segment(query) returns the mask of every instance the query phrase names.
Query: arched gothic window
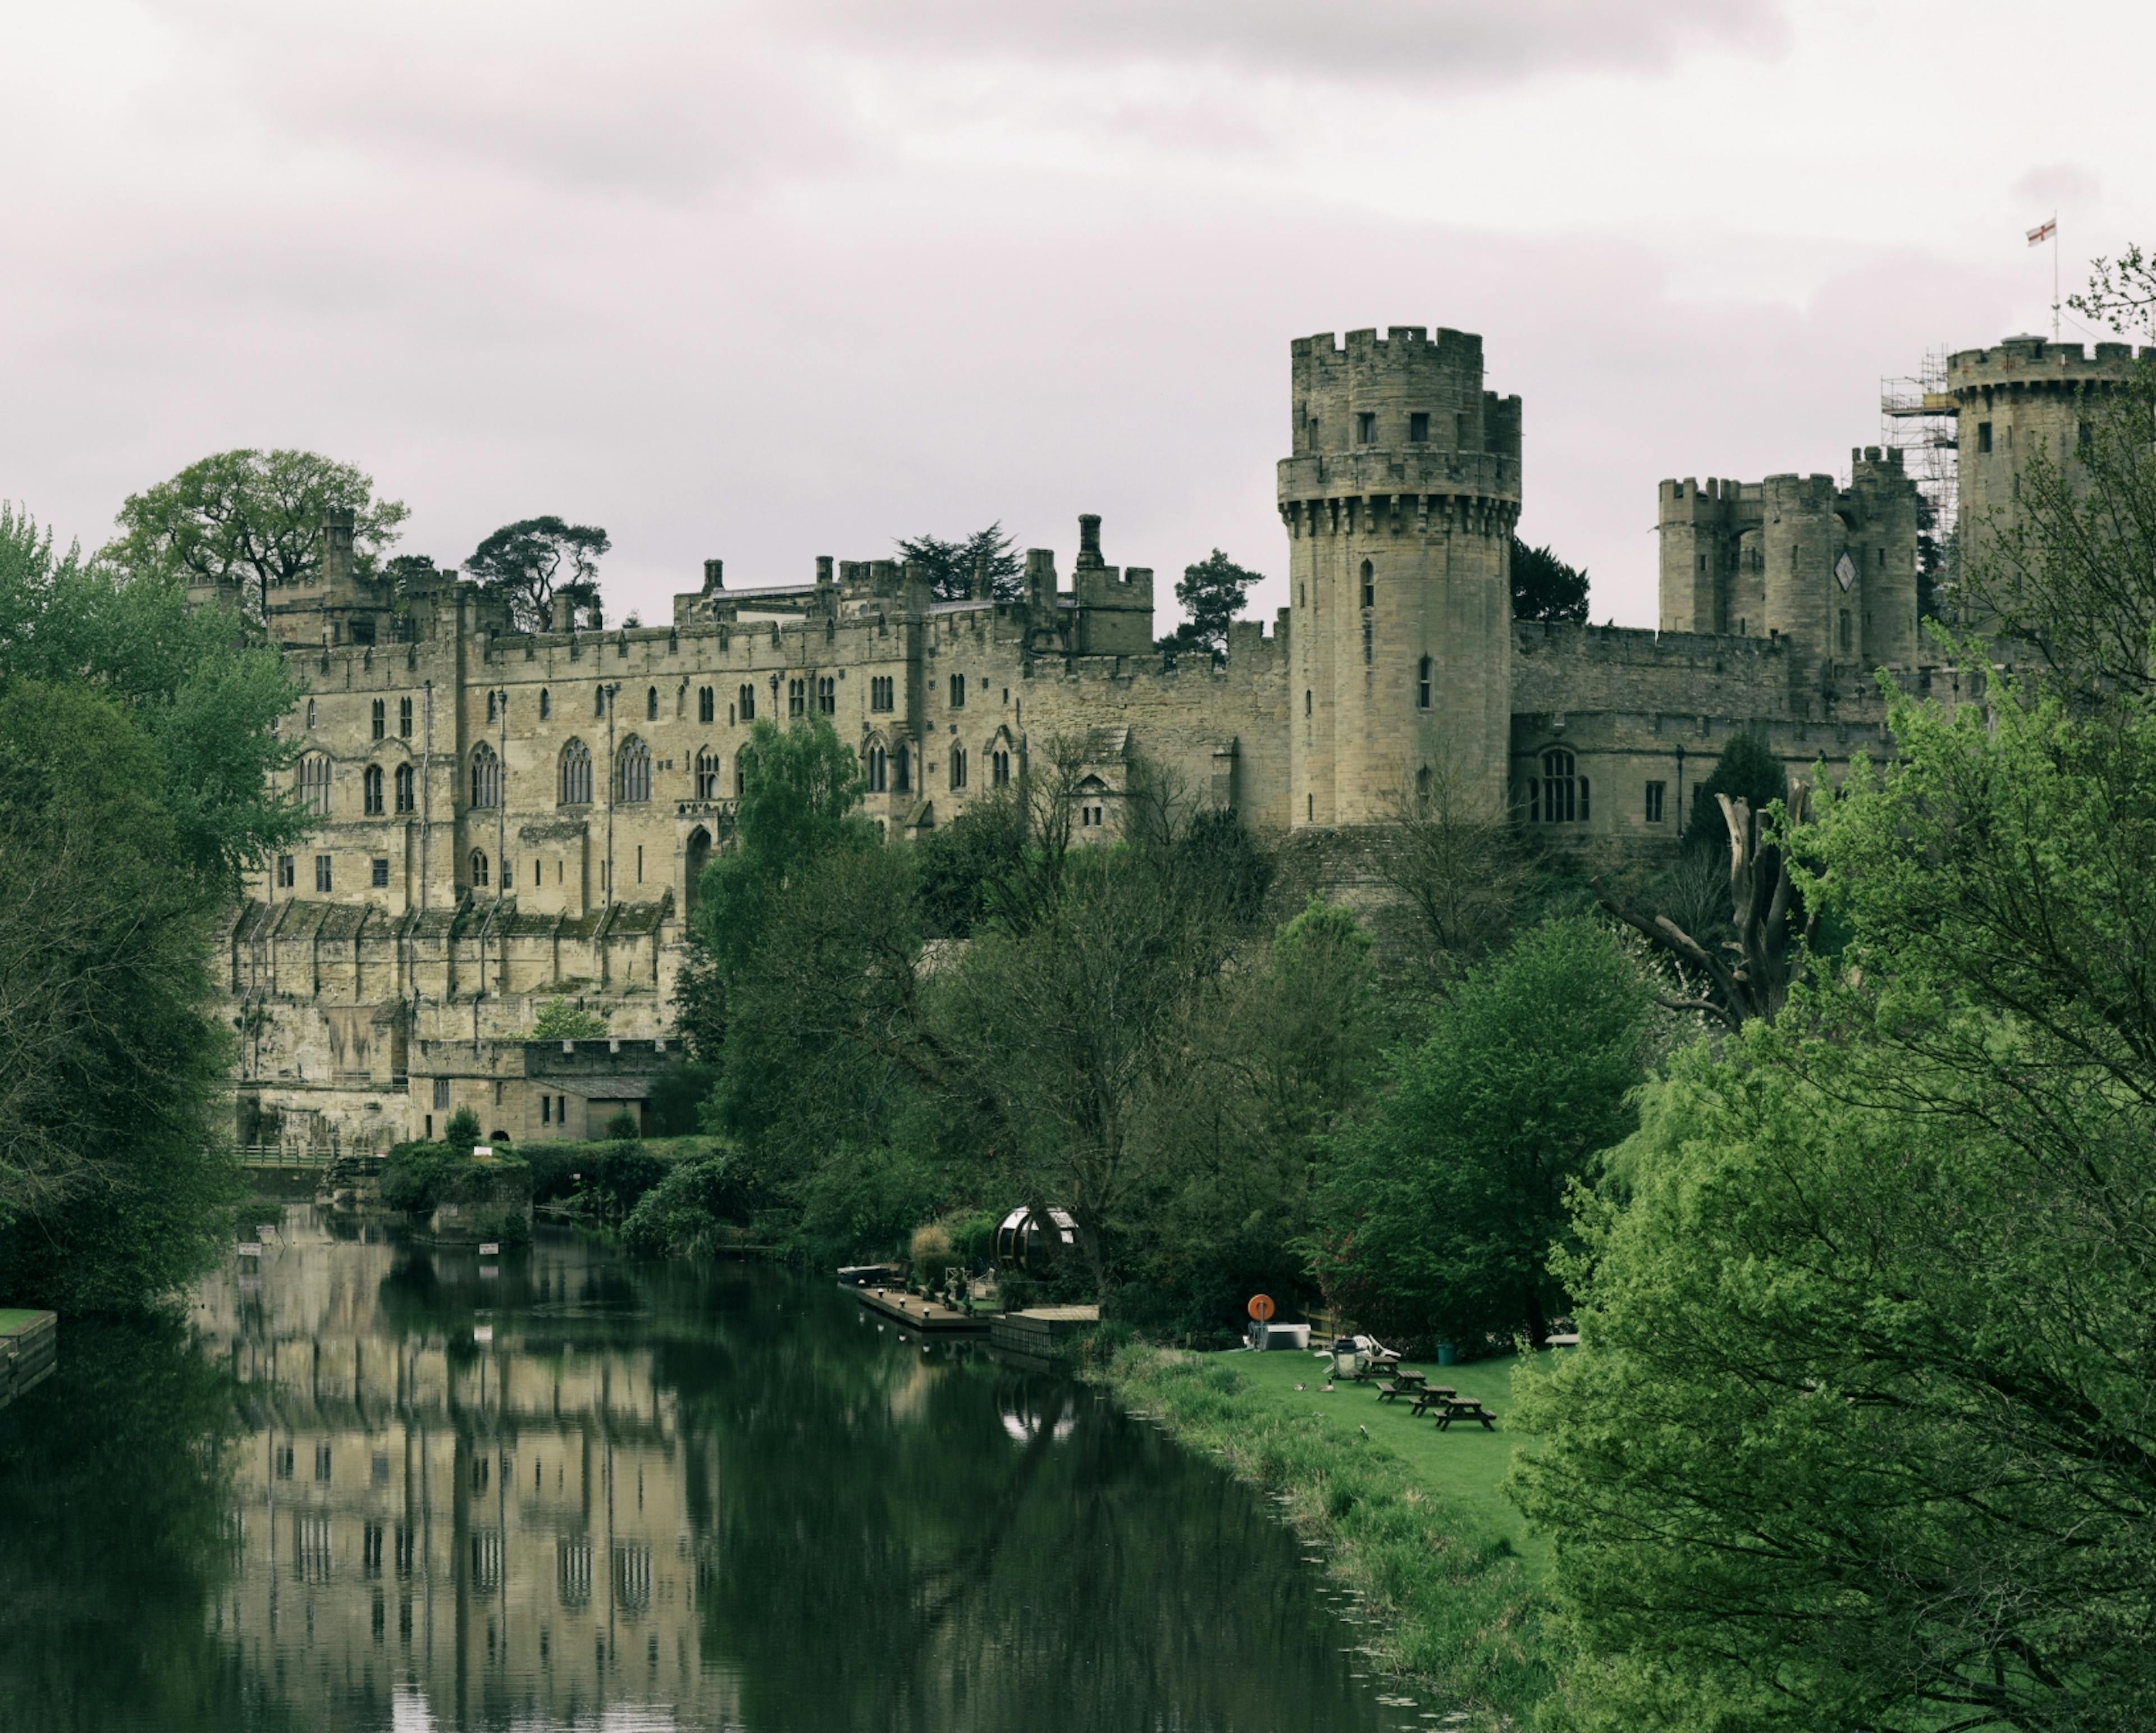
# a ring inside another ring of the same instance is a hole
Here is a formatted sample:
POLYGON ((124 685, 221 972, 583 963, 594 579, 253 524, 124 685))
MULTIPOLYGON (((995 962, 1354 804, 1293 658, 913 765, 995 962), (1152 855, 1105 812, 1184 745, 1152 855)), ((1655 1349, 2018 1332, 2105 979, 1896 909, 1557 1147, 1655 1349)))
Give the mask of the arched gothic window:
POLYGON ((1417 683, 1417 705, 1419 709, 1427 710, 1431 708, 1433 698, 1433 659, 1424 655, 1419 664, 1417 683))
POLYGON ((733 782, 735 797, 737 800, 745 795, 747 771, 751 760, 751 754, 748 747, 743 747, 735 755, 733 782))
POLYGON ((1588 821, 1590 816, 1589 778, 1577 774, 1574 756, 1564 748, 1550 748, 1540 756, 1540 777, 1530 777, 1528 782, 1529 819, 1531 823, 1562 823, 1588 821))
POLYGON ((327 818, 331 812, 331 766, 328 759, 318 754, 302 758, 298 767, 298 790, 301 806, 305 812, 318 818, 327 818))
POLYGON ((756 691, 752 684, 743 684, 739 687, 737 699, 739 720, 744 724, 756 719, 756 691))
POLYGON ((885 747, 880 744, 871 744, 866 751, 865 768, 867 792, 881 793, 888 790, 888 757, 885 747))
POLYGON ((697 718, 701 723, 710 724, 715 720, 715 690, 709 686, 699 687, 697 700, 697 718))
POLYGON ((547 690, 543 689, 539 695, 539 710, 540 716, 542 721, 551 717, 551 695, 547 690))
POLYGON ((614 797, 619 803, 641 803, 650 800, 651 761, 649 749, 639 737, 632 736, 618 749, 614 797))
POLYGON ((893 756, 892 772, 892 788, 895 792, 905 793, 911 792, 911 759, 909 747, 902 744, 896 748, 893 756))
POLYGON ((384 811, 384 780, 382 767, 377 765, 369 765, 363 772, 363 810, 366 816, 380 816, 384 811))
POLYGON ((721 758, 707 748, 699 749, 695 762, 696 795, 699 801, 711 801, 718 798, 721 767, 721 758))
POLYGON ((473 751, 470 765, 470 805, 475 808, 490 809, 501 805, 503 787, 501 761, 490 746, 482 741, 473 751))
POLYGON ((593 715, 595 718, 602 718, 605 715, 607 708, 607 691, 604 684, 594 688, 594 707, 593 715))
POLYGON ((991 753, 992 785, 998 787, 1008 787, 1010 781, 1011 755, 1008 750, 998 749, 991 753))
POLYGON ((470 884, 475 889, 486 888, 490 882, 490 867, 489 856, 482 850, 473 850, 470 858, 470 884))
POLYGON ((398 813, 407 814, 415 810, 415 774, 413 766, 407 764, 397 767, 394 778, 395 797, 395 809, 398 813))
POLYGON ((646 710, 647 720, 656 720, 659 717, 659 696, 655 685, 647 689, 646 710))
POLYGON ((490 690, 487 695, 486 720, 490 724, 497 720, 497 705, 499 695, 495 690, 490 690))
POLYGON ((950 750, 949 767, 949 787, 955 791, 965 789, 967 782, 967 754, 964 747, 954 746, 950 750))
POLYGON ((572 739, 562 749, 559 761, 559 803, 564 805, 588 805, 592 802, 593 775, 590 753, 580 740, 572 739))

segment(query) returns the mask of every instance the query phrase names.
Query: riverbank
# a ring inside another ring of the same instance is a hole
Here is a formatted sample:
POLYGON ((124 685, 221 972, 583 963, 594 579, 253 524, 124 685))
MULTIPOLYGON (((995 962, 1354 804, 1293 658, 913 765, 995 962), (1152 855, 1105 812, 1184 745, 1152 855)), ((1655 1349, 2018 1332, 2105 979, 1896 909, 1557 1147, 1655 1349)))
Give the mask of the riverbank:
POLYGON ((1542 1640, 1547 1546, 1529 1533, 1500 1489, 1516 1442, 1502 1430, 1515 1360, 1447 1368, 1444 1380, 1500 1414, 1500 1431, 1456 1427, 1443 1433, 1397 1404, 1378 1402, 1369 1387, 1342 1384, 1326 1394, 1321 1362, 1301 1353, 1195 1355, 1132 1344, 1092 1372, 1132 1412, 1155 1418, 1182 1443, 1219 1454, 1235 1474, 1272 1495, 1335 1576, 1363 1597, 1373 1663, 1415 1679, 1489 1725, 1524 1721, 1550 1683, 1542 1640))

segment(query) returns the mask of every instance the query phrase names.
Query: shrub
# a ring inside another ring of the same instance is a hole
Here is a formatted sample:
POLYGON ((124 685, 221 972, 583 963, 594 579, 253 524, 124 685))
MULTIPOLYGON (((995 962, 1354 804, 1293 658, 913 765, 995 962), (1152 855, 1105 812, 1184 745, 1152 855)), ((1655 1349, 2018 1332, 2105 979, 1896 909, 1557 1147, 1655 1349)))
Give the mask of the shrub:
POLYGON ((652 1079, 649 1101, 651 1136, 670 1136, 694 1135, 702 1129, 701 1110, 717 1084, 720 1074, 716 1067, 685 1061, 665 1068, 652 1079))
POLYGON ((765 1190, 738 1152, 730 1151, 679 1163, 643 1196, 624 1224, 624 1238, 630 1250, 646 1256, 686 1256, 710 1252, 725 1243, 726 1230, 745 1225, 766 1202, 765 1190))
POLYGON ((950 1261, 952 1250, 952 1238, 942 1222, 932 1222, 916 1228, 910 1238, 909 1252, 917 1275, 950 1261))
POLYGON ((624 1141, 600 1151, 587 1170, 583 1192, 593 1200, 602 1218, 619 1222, 630 1214, 647 1193, 661 1182, 669 1172, 670 1164, 634 1141, 624 1141))
POLYGON ((574 1006, 564 997, 555 997, 543 1004, 536 1016, 530 1038, 539 1040, 597 1038, 608 1033, 605 1019, 601 1014, 574 1006))
POLYGON ((641 1128, 634 1114, 625 1109, 615 1113, 608 1121, 604 1129, 605 1137, 618 1141, 633 1141, 641 1137, 641 1128))
POLYGON ((471 1160, 469 1152, 442 1144, 413 1142, 393 1146, 386 1160, 382 1183, 382 1200, 387 1207, 417 1213, 430 1212, 444 1202, 483 1202, 530 1180, 528 1165, 514 1156, 485 1161, 471 1160))
POLYGON ((479 1142, 481 1134, 480 1122, 475 1110, 469 1106, 458 1108, 448 1121, 443 1141, 449 1148, 468 1152, 479 1142))

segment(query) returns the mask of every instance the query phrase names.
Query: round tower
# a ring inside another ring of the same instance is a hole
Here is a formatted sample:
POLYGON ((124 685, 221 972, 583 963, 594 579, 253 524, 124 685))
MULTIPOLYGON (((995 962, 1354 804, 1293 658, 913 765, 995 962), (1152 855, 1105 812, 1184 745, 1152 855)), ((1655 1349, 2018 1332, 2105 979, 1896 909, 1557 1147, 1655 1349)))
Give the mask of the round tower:
POLYGON ((1505 800, 1511 727, 1511 538, 1520 504, 1521 400, 1484 391, 1481 337, 1449 330, 1351 331, 1340 348, 1329 333, 1291 342, 1291 454, 1278 464, 1278 500, 1290 541, 1292 822, 1297 828, 1353 826, 1383 818, 1397 797, 1440 776, 1498 806, 1505 800))
POLYGON ((2135 365, 2133 346, 2124 342, 2098 342, 2092 356, 2082 346, 2025 335, 2008 337, 1993 348, 1958 351, 1948 357, 1945 385, 1957 412, 1958 518, 1964 560, 1979 554, 1987 538, 2011 520, 2018 472, 2039 450, 2071 474, 2102 396, 2125 382, 2135 365))

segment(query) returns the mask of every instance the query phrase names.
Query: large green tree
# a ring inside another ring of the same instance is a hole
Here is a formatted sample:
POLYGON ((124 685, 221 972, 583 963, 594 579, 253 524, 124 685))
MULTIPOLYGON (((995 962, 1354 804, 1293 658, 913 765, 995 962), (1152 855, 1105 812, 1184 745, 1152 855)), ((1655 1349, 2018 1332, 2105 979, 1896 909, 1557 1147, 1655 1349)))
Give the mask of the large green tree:
POLYGON ((1188 616, 1174 632, 1158 640, 1158 648, 1164 651, 1188 654, 1204 652, 1217 655, 1225 651, 1229 625, 1241 614, 1250 588, 1262 581, 1262 574, 1242 567, 1216 547, 1202 561, 1187 566, 1176 587, 1176 597, 1188 616))
POLYGON ((1558 1586, 1578 1648, 1570 1711, 1581 1726, 2127 1729, 2155 1717, 2156 1367, 2145 1350, 2156 1271, 2156 707, 2136 689, 2034 690, 2005 681, 1958 715, 1902 697, 1891 711, 1898 758, 1883 771, 1857 764, 1843 790, 1792 837, 1801 890, 1841 936, 1833 966, 1799 982, 1779 1022, 1688 1056, 1658 1091, 1586 1222, 1586 1252, 1569 1269, 1582 1294, 1583 1348, 1520 1411, 1547 1442, 1523 1472, 1522 1501, 1558 1535, 1558 1586))
POLYGON ((1585 568, 1574 568, 1555 554, 1550 546, 1532 547, 1516 535, 1511 539, 1510 555, 1513 617, 1517 619, 1558 623, 1584 623, 1588 618, 1589 578, 1585 568))
POLYGON ((125 501, 117 520, 122 534, 105 552, 132 575, 166 573, 194 583, 234 586, 253 618, 263 618, 270 588, 306 581, 320 569, 322 556, 321 525, 326 511, 352 513, 354 564, 362 576, 374 572, 409 514, 402 502, 375 499, 372 479, 355 467, 309 451, 242 449, 213 454, 125 501))
POLYGON ((1548 920, 1521 933, 1502 955, 1459 979, 1423 1039, 1389 1054, 1378 1095, 1363 1115, 1333 1136, 1322 1161, 1315 1210, 1314 1261, 1329 1294, 1352 1315, 1378 1331, 1476 1341, 1486 1333, 1522 1334, 1539 1345, 1567 1293, 1548 1267, 1551 1250, 1568 1237, 1568 1191, 1599 1152, 1630 1131, 1629 1094, 1641 1079, 1642 1041, 1653 997, 1643 970, 1606 930, 1584 917, 1548 920))
POLYGON ((942 601, 977 600, 1009 602, 1021 599, 1023 565, 999 520, 957 541, 927 535, 896 541, 898 558, 914 566, 929 581, 932 598, 942 601))
POLYGON ((598 578, 598 560, 611 550, 608 532, 596 526, 574 525, 551 514, 503 526, 486 537, 467 559, 465 569, 492 594, 507 603, 516 630, 536 633, 581 624, 597 629, 603 619, 598 578), (570 619, 558 620, 558 613, 567 608, 570 619))
POLYGON ((209 1253, 231 1170, 209 1151, 229 1037, 208 1014, 213 924, 238 890, 240 874, 304 831, 305 819, 271 783, 288 754, 272 731, 296 695, 280 659, 225 608, 189 609, 181 573, 55 553, 51 537, 25 516, 0 507, 0 890, 17 914, 0 946, 0 1296, 102 1310, 136 1305, 185 1281, 209 1253))

